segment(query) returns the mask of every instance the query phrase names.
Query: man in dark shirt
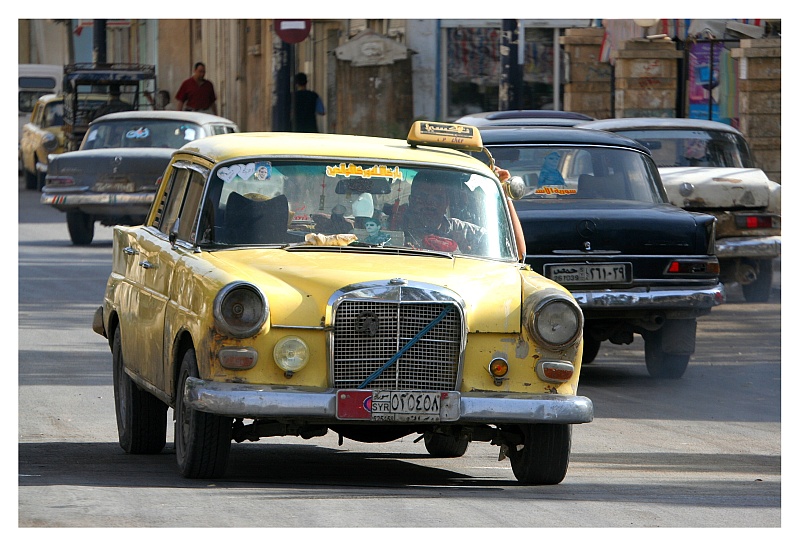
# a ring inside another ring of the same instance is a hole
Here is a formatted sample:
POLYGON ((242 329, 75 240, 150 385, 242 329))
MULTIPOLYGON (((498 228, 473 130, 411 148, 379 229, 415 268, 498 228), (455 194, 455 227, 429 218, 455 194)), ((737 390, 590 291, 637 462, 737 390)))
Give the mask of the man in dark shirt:
POLYGON ((306 88, 308 82, 306 74, 302 73, 298 73, 295 78, 297 89, 294 99, 294 132, 319 132, 317 124, 316 116, 325 114, 324 106, 321 99, 317 93, 306 88))
POLYGON ((216 97, 213 85, 209 80, 205 79, 206 68, 202 62, 197 62, 194 66, 194 71, 191 77, 183 81, 175 97, 177 101, 177 108, 179 111, 183 110, 196 111, 217 114, 216 101, 216 97))

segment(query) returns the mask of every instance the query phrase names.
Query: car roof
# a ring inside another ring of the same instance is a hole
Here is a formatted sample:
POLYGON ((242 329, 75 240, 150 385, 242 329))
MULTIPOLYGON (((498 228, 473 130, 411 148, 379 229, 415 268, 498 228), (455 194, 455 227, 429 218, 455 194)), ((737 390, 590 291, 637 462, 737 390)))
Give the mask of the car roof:
POLYGON ((504 111, 492 111, 473 113, 460 118, 454 122, 477 126, 498 125, 547 125, 570 126, 595 119, 580 113, 555 110, 506 110, 504 111))
POLYGON ((38 102, 45 103, 63 100, 63 96, 56 94, 54 94, 50 93, 52 94, 47 94, 40 96, 37 100, 38 102))
POLYGON ((526 144, 581 145, 612 146, 632 148, 650 155, 649 149, 635 140, 611 132, 573 127, 512 127, 488 126, 479 128, 484 145, 501 144, 526 144))
POLYGON ((111 121, 120 119, 129 120, 158 119, 173 120, 180 121, 184 120, 200 124, 215 123, 230 124, 235 125, 234 122, 226 118, 206 113, 182 111, 152 110, 137 110, 133 111, 116 112, 104 115, 94 120, 93 123, 100 121, 111 121))
POLYGON ((679 129, 694 129, 722 131, 741 134, 738 130, 727 124, 710 120, 681 118, 637 117, 639 118, 621 118, 598 120, 580 124, 580 127, 594 129, 598 129, 607 131, 678 128, 679 129))
POLYGON ((483 162, 455 149, 422 145, 411 146, 404 140, 380 137, 315 133, 250 132, 241 132, 207 137, 185 144, 179 151, 198 154, 216 162, 239 158, 269 155, 274 156, 333 159, 334 161, 345 160, 382 163, 391 162, 424 163, 441 166, 452 166, 485 172, 489 169, 483 162))

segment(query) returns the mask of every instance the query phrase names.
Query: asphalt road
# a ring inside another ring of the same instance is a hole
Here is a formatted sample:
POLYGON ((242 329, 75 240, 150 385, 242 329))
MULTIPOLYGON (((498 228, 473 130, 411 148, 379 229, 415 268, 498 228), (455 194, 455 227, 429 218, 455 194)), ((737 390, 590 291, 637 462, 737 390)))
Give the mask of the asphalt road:
MULTIPOLYGON (((97 226, 95 242, 89 247, 71 246, 63 214, 38 203, 38 193, 19 189, 18 400, 18 528, 32 528, 313 528, 401 528, 398 532, 358 535, 360 539, 388 542, 418 540, 428 534, 407 532, 412 528, 447 528, 461 533, 440 540, 566 538, 554 532, 564 528, 642 529, 651 528, 736 529, 732 541, 747 527, 767 532, 790 527, 792 515, 782 520, 781 355, 781 306, 779 285, 767 304, 746 304, 734 286, 727 303, 700 320, 697 351, 682 380, 653 380, 645 372, 641 339, 626 347, 603 345, 596 362, 582 371, 581 392, 595 403, 595 422, 574 426, 571 465, 565 481, 555 487, 518 486, 507 461, 498 461, 498 448, 474 442, 461 459, 432 459, 412 436, 386 444, 360 444, 346 439, 341 446, 333 432, 319 439, 272 438, 233 446, 230 470, 222 480, 184 480, 176 471, 171 434, 164 453, 154 456, 128 456, 117 446, 110 353, 106 340, 91 331, 92 313, 101 301, 110 266, 111 229, 97 226), (519 535, 497 534, 500 529, 539 528, 519 535)), ((133 535, 116 533, 113 542, 124 542, 133 535)), ((719 530, 711 540, 723 540, 719 530)))

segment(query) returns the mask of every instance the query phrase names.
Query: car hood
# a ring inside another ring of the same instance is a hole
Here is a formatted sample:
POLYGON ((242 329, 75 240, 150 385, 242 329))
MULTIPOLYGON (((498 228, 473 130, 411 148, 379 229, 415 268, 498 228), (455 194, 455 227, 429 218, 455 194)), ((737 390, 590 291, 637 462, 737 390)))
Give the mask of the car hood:
POLYGON ((706 231, 699 221, 712 222, 713 218, 707 215, 689 212, 668 204, 653 204, 620 201, 591 203, 587 200, 522 200, 514 203, 523 228, 528 255, 552 255, 567 256, 601 254, 626 255, 705 254, 708 246, 706 231))
POLYGON ((241 249, 209 252, 209 258, 215 266, 228 271, 239 278, 248 279, 260 287, 268 298, 272 324, 318 326, 323 323, 330 297, 348 285, 378 281, 388 285, 391 279, 405 279, 409 284, 420 283, 448 288, 459 295, 465 302, 466 323, 470 331, 493 332, 518 332, 520 327, 520 293, 531 289, 551 287, 568 294, 562 287, 530 271, 522 271, 520 264, 435 255, 429 257, 396 255, 385 252, 359 253, 348 250, 337 252, 308 250, 292 251, 273 249, 241 249), (523 276, 528 278, 523 289, 523 276))
POLYGON ((663 183, 671 203, 683 208, 700 210, 717 209, 767 209, 773 211, 780 211, 780 185, 771 181, 761 169, 749 168, 673 167, 659 169, 663 183), (689 187, 684 185, 691 185, 691 193, 688 192, 689 187))

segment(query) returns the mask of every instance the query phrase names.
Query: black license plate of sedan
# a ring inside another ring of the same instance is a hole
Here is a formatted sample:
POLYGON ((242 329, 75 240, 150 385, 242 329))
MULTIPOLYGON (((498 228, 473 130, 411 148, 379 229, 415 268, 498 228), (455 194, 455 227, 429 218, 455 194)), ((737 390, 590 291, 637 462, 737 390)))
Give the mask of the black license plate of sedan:
POLYGON ((563 284, 592 284, 627 283, 631 282, 632 274, 632 264, 628 262, 610 263, 582 263, 544 264, 544 272, 546 277, 563 284))

